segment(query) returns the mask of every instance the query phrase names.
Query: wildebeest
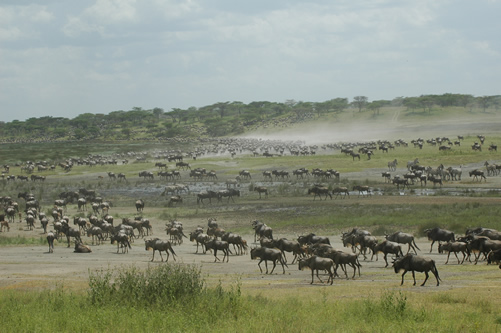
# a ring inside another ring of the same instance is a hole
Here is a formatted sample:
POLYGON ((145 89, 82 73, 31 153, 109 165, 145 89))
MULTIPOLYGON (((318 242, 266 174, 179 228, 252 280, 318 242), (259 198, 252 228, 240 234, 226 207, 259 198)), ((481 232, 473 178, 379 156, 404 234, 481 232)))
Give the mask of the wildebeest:
POLYGON ((346 264, 350 266, 355 270, 353 274, 352 279, 354 279, 356 274, 357 268, 360 277, 360 269, 361 265, 358 259, 358 254, 351 253, 347 253, 342 251, 335 250, 331 248, 332 249, 326 249, 321 256, 329 258, 333 260, 336 266, 334 272, 335 275, 338 276, 337 271, 339 265, 345 273, 346 279, 348 279, 347 270, 346 264))
POLYGON ((501 267, 501 249, 497 249, 499 250, 492 250, 488 253, 487 258, 487 264, 491 264, 495 263, 500 264, 500 269, 501 267))
POLYGON ((140 199, 138 199, 135 203, 136 211, 138 212, 142 212, 144 210, 144 206, 145 206, 144 200, 140 199))
POLYGON ((486 183, 486 178, 484 172, 481 170, 475 169, 471 171, 470 170, 469 174, 471 178, 473 175, 473 180, 477 179, 478 180, 481 182, 482 179, 484 179, 486 183))
POLYGON ((190 233, 190 241, 195 241, 197 246, 196 252, 194 253, 198 253, 198 249, 199 245, 200 245, 204 254, 206 253, 205 247, 204 244, 209 241, 209 235, 200 231, 201 232, 194 232, 190 233))
POLYGON ((265 260, 266 272, 267 275, 268 273, 267 261, 273 261, 273 268, 269 274, 272 274, 276 266, 277 260, 282 266, 283 270, 283 274, 285 274, 285 268, 284 266, 288 267, 284 260, 282 252, 278 249, 262 247, 251 248, 251 259, 261 258, 258 264, 259 269, 262 274, 262 269, 260 265, 265 260))
POLYGON ((224 262, 225 258, 227 263, 229 260, 229 242, 213 239, 210 240, 204 243, 206 250, 210 249, 214 251, 215 263, 218 259, 220 262, 220 260, 217 256, 217 251, 220 250, 224 254, 222 262, 224 262))
POLYGON ((313 192, 314 196, 314 201, 318 195, 321 201, 321 196, 325 196, 325 199, 323 200, 326 200, 328 196, 332 199, 332 196, 328 188, 324 186, 318 185, 316 185, 309 189, 308 190, 308 195, 312 194, 313 192))
POLYGON ((298 264, 299 270, 303 270, 306 266, 311 269, 312 275, 312 280, 310 284, 313 284, 314 278, 314 273, 316 270, 316 275, 320 282, 323 283, 319 276, 319 271, 324 270, 328 272, 329 276, 327 283, 333 284, 334 272, 333 273, 334 266, 334 262, 332 259, 315 256, 310 256, 312 257, 301 259, 298 264))
POLYGON ((8 221, 6 221, 2 219, 2 221, 0 221, 0 232, 5 231, 7 228, 7 231, 10 231, 10 227, 8 221))
POLYGON ((432 241, 430 249, 430 253, 432 252, 432 248, 434 243, 437 242, 446 242, 450 241, 454 242, 455 240, 455 236, 453 232, 437 227, 436 227, 432 229, 428 229, 424 230, 425 235, 429 238, 427 239, 432 241))
POLYGON ((221 240, 227 242, 232 245, 234 250, 236 251, 237 255, 242 255, 247 252, 247 244, 245 240, 243 239, 241 235, 231 232, 226 232, 221 235, 221 240))
POLYGON ((204 204, 204 200, 207 199, 209 200, 209 203, 211 203, 212 198, 216 198, 218 197, 217 192, 210 190, 206 190, 208 191, 203 191, 197 194, 197 204, 201 203, 204 204))
POLYGON ((92 245, 96 244, 97 245, 101 244, 104 240, 103 236, 103 232, 101 228, 96 226, 90 227, 92 228, 87 229, 87 235, 88 237, 92 237, 92 245))
POLYGON ((358 245, 360 244, 360 238, 364 236, 365 235, 370 235, 372 234, 368 231, 357 228, 353 228, 350 232, 343 232, 342 235, 341 239, 344 247, 351 247, 352 250, 355 254, 358 245))
POLYGON ((91 253, 92 251, 90 247, 80 242, 76 241, 75 240, 74 252, 77 253, 91 253))
POLYGON ((259 197, 261 200, 262 196, 262 192, 263 193, 265 194, 265 198, 269 197, 268 196, 268 191, 267 187, 261 186, 256 186, 255 188, 254 186, 254 191, 258 192, 259 193, 259 197))
POLYGON ((269 238, 269 239, 273 240, 273 232, 272 228, 268 226, 264 223, 260 221, 256 220, 255 220, 253 221, 252 222, 252 227, 255 231, 254 240, 254 242, 256 242, 258 238, 261 239, 265 237, 269 238))
POLYGON ((439 253, 445 252, 446 251, 448 252, 447 259, 445 263, 446 264, 448 263, 451 251, 453 253, 454 253, 458 261, 458 264, 462 264, 467 256, 469 252, 468 248, 467 247, 467 243, 463 242, 448 242, 443 244, 439 244, 439 253), (461 262, 456 254, 460 251, 463 255, 463 259, 461 262))
POLYGON ((227 189, 221 190, 217 192, 218 197, 218 201, 221 202, 223 197, 227 197, 228 199, 227 201, 229 202, 231 198, 232 202, 234 202, 234 196, 240 197, 240 190, 238 190, 233 188, 229 188, 227 189))
POLYGON ((284 261, 287 262, 287 259, 285 255, 285 252, 291 252, 295 256, 294 257, 292 261, 292 265, 298 258, 298 256, 303 256, 304 252, 301 247, 298 241, 293 240, 289 240, 285 238, 281 238, 275 241, 275 245, 278 249, 282 251, 284 257, 284 261))
POLYGON ((176 260, 176 255, 174 251, 170 242, 166 240, 161 240, 157 238, 146 240, 145 241, 145 249, 148 251, 150 248, 153 249, 153 255, 151 261, 155 260, 154 259, 155 251, 158 251, 161 257, 162 263, 163 261, 162 251, 166 252, 166 257, 167 255, 166 261, 168 261, 169 257, 169 253, 170 251, 172 255, 175 262, 176 260))
POLYGON ((420 250, 416 243, 415 244, 414 236, 410 234, 401 232, 400 231, 390 235, 386 235, 386 239, 390 241, 402 244, 408 244, 408 252, 409 254, 411 247, 416 254, 417 254, 416 247, 418 251, 419 250, 420 250))
POLYGON ((389 171, 396 171, 396 167, 398 163, 397 164, 397 159, 393 159, 395 160, 388 162, 388 165, 389 171))
POLYGON ((111 244, 117 243, 117 253, 119 253, 119 248, 122 248, 122 253, 126 253, 131 246, 129 241, 129 237, 125 231, 120 230, 119 232, 115 233, 110 236, 111 244))
POLYGON ((437 282, 437 286, 439 286, 439 281, 441 281, 435 263, 435 261, 429 258, 417 255, 412 254, 408 254, 401 258, 397 259, 393 262, 393 266, 396 274, 403 270, 405 271, 402 275, 402 279, 401 286, 404 282, 404 277, 407 272, 411 271, 413 276, 414 282, 416 286, 415 271, 420 272, 424 272, 426 277, 424 281, 420 286, 424 286, 429 276, 428 272, 431 271, 435 275, 437 282))
POLYGON ((319 243, 328 244, 330 245, 330 241, 328 237, 324 236, 318 236, 313 233, 311 233, 305 236, 299 236, 297 240, 298 241, 300 245, 313 244, 319 243))
POLYGON ((183 202, 183 198, 179 195, 175 195, 170 197, 167 205, 170 206, 176 205, 181 203, 183 202))
POLYGON ((349 197, 349 189, 346 187, 335 187, 332 192, 334 194, 336 199, 340 194, 344 194, 343 197, 344 198, 348 195, 349 197))
POLYGON ((389 241, 388 240, 384 240, 383 242, 376 244, 373 245, 372 249, 371 249, 373 253, 372 254, 371 260, 374 255, 376 255, 376 261, 377 259, 377 253, 381 251, 384 255, 384 259, 386 264, 385 267, 389 266, 388 265, 387 256, 389 254, 394 254, 396 257, 403 256, 403 251, 402 253, 401 247, 398 243, 389 241))
POLYGON ((46 238, 48 242, 49 249, 49 253, 53 253, 54 247, 55 234, 51 231, 49 231, 46 238))
POLYGON ((363 195, 361 196, 371 195, 371 192, 369 186, 363 185, 357 185, 353 186, 353 191, 359 191, 359 195, 357 196, 363 195))
POLYGON ((67 223, 63 223, 62 228, 62 232, 66 235, 67 239, 68 246, 66 247, 70 247, 70 239, 71 237, 75 238, 75 243, 83 243, 80 236, 80 230, 79 230, 69 227, 67 223))
POLYGON ((247 170, 243 170, 239 172, 239 177, 240 175, 241 179, 252 179, 250 171, 247 170))

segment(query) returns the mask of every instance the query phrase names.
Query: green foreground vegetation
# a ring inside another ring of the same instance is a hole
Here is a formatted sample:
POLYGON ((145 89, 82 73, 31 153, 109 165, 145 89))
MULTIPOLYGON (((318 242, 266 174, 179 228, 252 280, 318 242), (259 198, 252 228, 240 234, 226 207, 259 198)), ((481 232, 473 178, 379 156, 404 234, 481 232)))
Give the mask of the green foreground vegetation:
POLYGON ((501 329, 501 317, 498 300, 445 292, 423 295, 387 290, 376 296, 369 295, 362 299, 337 299, 331 289, 323 286, 310 290, 310 297, 301 297, 290 294, 282 299, 271 299, 263 295, 251 296, 242 294, 238 281, 231 287, 225 289, 221 286, 207 287, 198 267, 167 264, 143 272, 132 266, 114 272, 106 271, 90 274, 88 292, 71 292, 60 286, 52 290, 38 291, 0 291, 0 315, 2 319, 2 332, 91 332, 110 331, 139 332, 154 331, 187 332, 383 332, 391 331, 406 332, 494 332, 501 329))

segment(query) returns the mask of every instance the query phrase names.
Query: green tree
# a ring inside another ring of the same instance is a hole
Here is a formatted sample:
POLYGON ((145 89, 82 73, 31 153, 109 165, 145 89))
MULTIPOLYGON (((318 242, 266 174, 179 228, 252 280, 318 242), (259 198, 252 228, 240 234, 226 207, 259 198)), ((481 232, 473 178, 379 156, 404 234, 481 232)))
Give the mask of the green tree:
POLYGON ((476 100, 477 102, 483 110, 484 114, 490 105, 492 98, 490 97, 492 96, 484 96, 480 97, 477 97, 476 100))
POLYGON ((154 108, 152 112, 153 114, 156 118, 156 119, 160 119, 161 115, 163 115, 164 111, 162 108, 161 108, 155 107, 157 108, 154 108))
POLYGON ((360 113, 364 107, 365 108, 368 102, 368 97, 364 96, 355 96, 352 103, 354 106, 358 108, 358 109, 360 113))

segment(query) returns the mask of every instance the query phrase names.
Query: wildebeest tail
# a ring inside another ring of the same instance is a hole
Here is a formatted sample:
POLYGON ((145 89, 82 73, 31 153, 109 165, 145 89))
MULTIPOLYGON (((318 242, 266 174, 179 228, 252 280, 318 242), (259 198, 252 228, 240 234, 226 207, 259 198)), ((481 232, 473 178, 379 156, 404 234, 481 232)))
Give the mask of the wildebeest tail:
POLYGON ((440 277, 439 278, 439 274, 434 261, 433 262, 433 269, 436 274, 437 279, 440 281, 442 281, 440 277))

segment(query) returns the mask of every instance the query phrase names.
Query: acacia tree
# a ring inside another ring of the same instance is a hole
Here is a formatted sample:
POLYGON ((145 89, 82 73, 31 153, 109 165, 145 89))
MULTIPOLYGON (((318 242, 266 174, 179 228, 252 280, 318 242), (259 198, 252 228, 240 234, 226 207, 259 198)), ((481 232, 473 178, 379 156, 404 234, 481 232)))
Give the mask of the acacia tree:
POLYGON ((484 114, 485 113, 487 108, 490 106, 491 102, 491 96, 481 96, 483 97, 478 97, 477 100, 478 103, 483 110, 484 114))
POLYGON ((363 108, 367 105, 368 101, 368 97, 364 96, 355 96, 353 101, 352 104, 356 106, 358 108, 359 112, 361 112, 363 108))

